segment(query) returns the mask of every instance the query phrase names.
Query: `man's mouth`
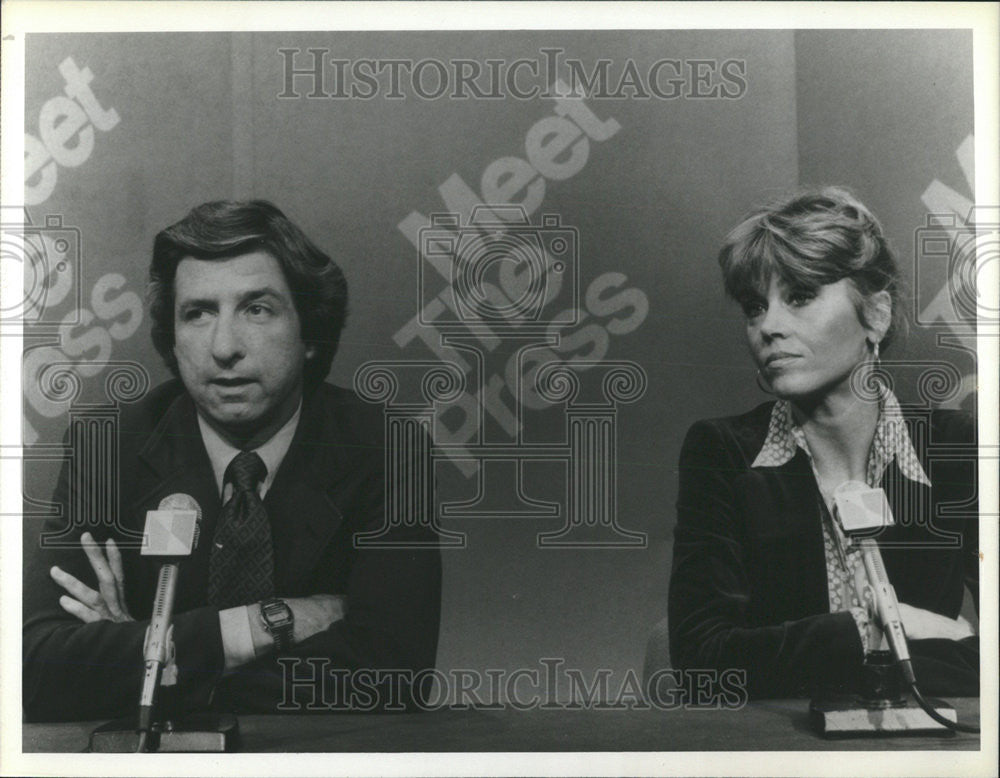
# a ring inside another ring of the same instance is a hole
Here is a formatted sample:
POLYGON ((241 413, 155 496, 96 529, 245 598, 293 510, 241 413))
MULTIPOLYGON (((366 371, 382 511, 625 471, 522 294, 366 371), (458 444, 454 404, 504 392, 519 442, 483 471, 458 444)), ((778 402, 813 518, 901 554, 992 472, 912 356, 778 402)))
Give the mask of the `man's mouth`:
POLYGON ((210 383, 219 386, 229 388, 244 386, 254 382, 253 380, 245 377, 219 377, 211 379, 210 383))

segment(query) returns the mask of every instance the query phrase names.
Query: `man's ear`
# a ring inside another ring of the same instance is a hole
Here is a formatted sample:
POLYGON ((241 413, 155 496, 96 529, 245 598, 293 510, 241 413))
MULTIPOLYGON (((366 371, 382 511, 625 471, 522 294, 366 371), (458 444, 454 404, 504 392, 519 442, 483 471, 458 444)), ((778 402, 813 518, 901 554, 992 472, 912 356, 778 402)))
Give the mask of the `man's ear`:
POLYGON ((883 290, 868 296, 864 303, 866 328, 870 342, 879 343, 885 336, 889 329, 892 319, 892 299, 889 292, 883 290))

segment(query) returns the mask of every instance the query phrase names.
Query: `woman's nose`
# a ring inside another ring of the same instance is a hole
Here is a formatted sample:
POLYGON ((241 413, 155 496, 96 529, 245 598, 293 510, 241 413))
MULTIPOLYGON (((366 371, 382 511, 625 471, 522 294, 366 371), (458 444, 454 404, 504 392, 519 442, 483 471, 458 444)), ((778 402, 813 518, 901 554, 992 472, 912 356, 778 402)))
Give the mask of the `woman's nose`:
POLYGON ((781 336, 786 334, 787 326, 787 315, 784 306, 779 302, 772 302, 767 307, 759 323, 760 334, 766 338, 771 338, 781 336))

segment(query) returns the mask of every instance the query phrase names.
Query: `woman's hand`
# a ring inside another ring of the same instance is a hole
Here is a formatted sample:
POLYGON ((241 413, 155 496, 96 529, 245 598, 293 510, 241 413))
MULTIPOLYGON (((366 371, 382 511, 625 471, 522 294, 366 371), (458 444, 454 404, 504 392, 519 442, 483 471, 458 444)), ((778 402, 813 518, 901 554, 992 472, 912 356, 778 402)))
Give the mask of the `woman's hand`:
POLYGON ((904 603, 899 603, 899 610, 907 638, 911 640, 916 640, 932 638, 943 638, 957 641, 976 634, 967 620, 960 616, 955 620, 930 611, 908 605, 904 603))

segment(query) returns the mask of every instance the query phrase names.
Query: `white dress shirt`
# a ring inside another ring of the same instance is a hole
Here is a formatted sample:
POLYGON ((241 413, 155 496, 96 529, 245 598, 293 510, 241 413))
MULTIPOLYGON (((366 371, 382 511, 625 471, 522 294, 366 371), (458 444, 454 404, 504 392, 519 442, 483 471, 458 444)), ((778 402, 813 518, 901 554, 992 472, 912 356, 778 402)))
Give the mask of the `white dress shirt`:
MULTIPOLYGON (((250 606, 237 606, 219 612, 219 616, 225 660, 225 673, 231 672, 241 665, 253 660, 255 656, 250 620, 251 612, 250 606)), ((231 462, 241 451, 220 436, 199 414, 198 421, 200 432, 213 469, 215 479, 223 506, 232 495, 233 484, 224 482, 225 472, 231 462)), ((302 400, 291 418, 267 442, 252 450, 260 456, 267 469, 266 476, 257 489, 262 500, 272 484, 276 473, 289 449, 298 425, 302 400)))

